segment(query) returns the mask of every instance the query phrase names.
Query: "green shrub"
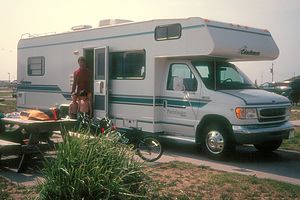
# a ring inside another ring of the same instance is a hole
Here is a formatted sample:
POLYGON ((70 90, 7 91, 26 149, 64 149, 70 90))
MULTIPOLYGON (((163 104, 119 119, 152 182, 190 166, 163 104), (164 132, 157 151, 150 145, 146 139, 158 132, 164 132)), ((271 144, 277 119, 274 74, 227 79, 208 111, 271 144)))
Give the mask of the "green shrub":
POLYGON ((147 183, 149 180, 148 176, 142 171, 142 164, 133 159, 134 154, 130 147, 119 143, 116 138, 110 137, 102 137, 90 138, 85 136, 81 138, 66 136, 63 143, 60 144, 57 150, 57 157, 51 160, 47 160, 43 171, 45 180, 40 189, 40 199, 138 199, 147 198, 147 194, 149 190, 147 183))

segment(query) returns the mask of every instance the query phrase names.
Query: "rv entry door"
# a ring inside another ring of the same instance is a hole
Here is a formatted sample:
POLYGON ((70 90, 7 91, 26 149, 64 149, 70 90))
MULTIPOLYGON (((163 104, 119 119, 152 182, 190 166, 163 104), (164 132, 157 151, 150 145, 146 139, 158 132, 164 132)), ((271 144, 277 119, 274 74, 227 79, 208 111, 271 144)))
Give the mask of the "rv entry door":
POLYGON ((107 46, 105 47, 95 48, 94 51, 94 102, 93 100, 94 107, 94 117, 98 117, 102 118, 106 116, 107 116, 108 110, 108 58, 109 52, 107 46))

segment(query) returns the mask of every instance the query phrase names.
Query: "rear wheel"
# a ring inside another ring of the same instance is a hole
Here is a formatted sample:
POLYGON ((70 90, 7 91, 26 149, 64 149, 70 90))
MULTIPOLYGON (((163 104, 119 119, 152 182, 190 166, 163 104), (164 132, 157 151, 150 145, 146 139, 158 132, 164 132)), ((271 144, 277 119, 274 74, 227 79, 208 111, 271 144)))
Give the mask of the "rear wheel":
POLYGON ((271 141, 268 141, 256 144, 254 144, 255 148, 260 151, 263 152, 271 152, 277 150, 280 146, 282 142, 282 140, 275 140, 271 141))
POLYGON ((146 161, 151 162, 153 162, 157 160, 161 157, 163 153, 163 149, 161 143, 156 139, 152 137, 145 137, 138 142, 137 147, 137 153, 139 156, 141 158, 146 161))
POLYGON ((214 159, 221 159, 226 158, 229 154, 235 150, 235 145, 234 143, 230 141, 229 137, 228 132, 225 127, 222 126, 224 125, 214 124, 209 124, 209 125, 205 127, 203 132, 202 134, 201 145, 205 153, 210 157, 214 159))

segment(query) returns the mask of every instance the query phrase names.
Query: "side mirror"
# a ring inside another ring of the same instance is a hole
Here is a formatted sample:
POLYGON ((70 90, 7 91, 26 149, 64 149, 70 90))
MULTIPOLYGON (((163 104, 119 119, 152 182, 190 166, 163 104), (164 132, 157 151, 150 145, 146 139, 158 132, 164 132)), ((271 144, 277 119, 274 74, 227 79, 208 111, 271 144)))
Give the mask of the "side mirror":
POLYGON ((173 80, 173 90, 176 91, 184 91, 184 88, 183 79, 178 77, 174 77, 173 80))

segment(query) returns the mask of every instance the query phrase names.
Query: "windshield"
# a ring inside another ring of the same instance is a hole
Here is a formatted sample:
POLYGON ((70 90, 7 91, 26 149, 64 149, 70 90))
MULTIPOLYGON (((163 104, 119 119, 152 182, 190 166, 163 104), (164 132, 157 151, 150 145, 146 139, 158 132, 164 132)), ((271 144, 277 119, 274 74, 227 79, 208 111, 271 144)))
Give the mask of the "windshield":
POLYGON ((217 90, 222 90, 245 89, 251 89, 256 88, 254 84, 251 81, 245 74, 232 64, 227 62, 223 62, 209 61, 205 62, 201 61, 193 61, 192 63, 199 73, 203 82, 208 89, 217 90))

